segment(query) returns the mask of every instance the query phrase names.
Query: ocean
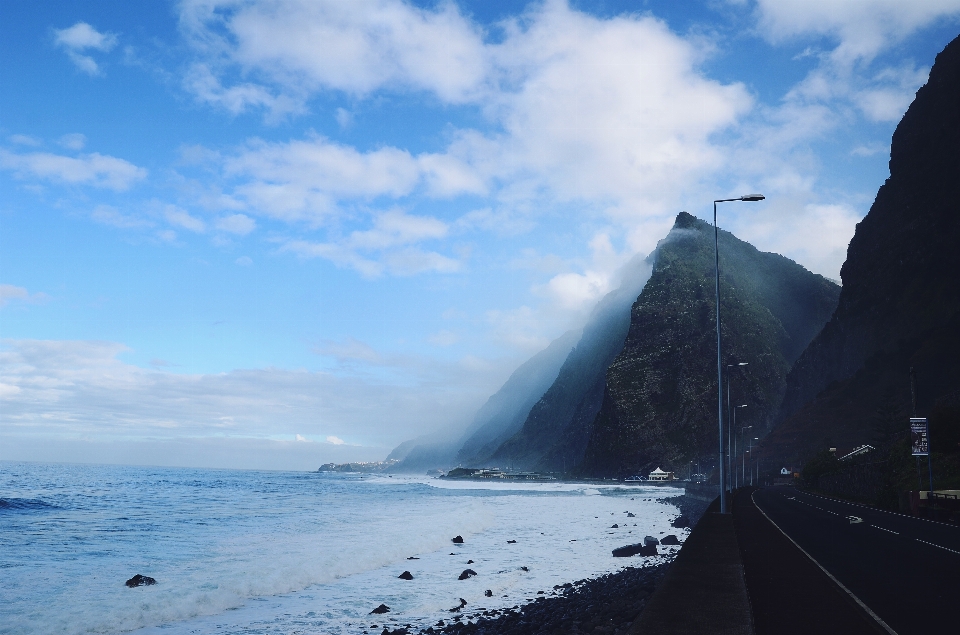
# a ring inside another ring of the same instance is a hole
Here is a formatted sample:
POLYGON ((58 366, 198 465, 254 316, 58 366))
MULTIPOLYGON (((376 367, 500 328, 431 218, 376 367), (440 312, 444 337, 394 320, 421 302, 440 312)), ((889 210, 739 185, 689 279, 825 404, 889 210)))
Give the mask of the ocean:
POLYGON ((466 601, 464 611, 512 607, 554 592, 554 586, 628 567, 650 565, 670 560, 672 549, 661 547, 661 557, 612 558, 612 548, 643 541, 644 535, 686 534, 668 524, 680 511, 663 499, 683 492, 669 487, 559 482, 530 483, 451 481, 429 477, 0 462, 0 634, 133 632, 139 635, 319 633, 358 635, 406 625, 422 628, 452 616, 450 609, 466 601), (155 578, 158 584, 130 589, 123 583, 137 573, 155 578), (391 607, 387 615, 369 614, 380 603, 391 607), (468 567, 478 575, 457 580, 468 567), (397 578, 404 570, 412 573, 412 581, 397 578), (463 545, 450 541, 460 534, 463 545))

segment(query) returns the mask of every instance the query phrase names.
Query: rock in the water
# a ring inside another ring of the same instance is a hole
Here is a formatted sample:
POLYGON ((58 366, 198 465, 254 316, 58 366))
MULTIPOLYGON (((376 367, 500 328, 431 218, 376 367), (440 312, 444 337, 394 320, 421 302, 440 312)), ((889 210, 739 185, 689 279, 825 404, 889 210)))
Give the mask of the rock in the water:
POLYGON ((489 589, 484 592, 485 597, 492 597, 492 590, 489 590, 489 589))
POLYGON ((156 584, 156 580, 154 578, 137 574, 125 582, 125 586, 132 588, 142 586, 147 586, 156 584))
POLYGON ((417 557, 408 557, 407 560, 419 560, 419 558, 417 557))
POLYGON ((619 525, 617 524, 615 524, 610 527, 613 529, 619 528, 619 525))
POLYGON ((474 570, 470 569, 466 569, 459 575, 458 580, 464 580, 470 577, 478 575, 474 570))
POLYGON ((652 536, 645 536, 644 539, 644 545, 649 546, 654 546, 658 544, 659 544, 659 540, 656 538, 652 536))
POLYGON ((463 544, 464 540, 461 535, 458 535, 452 539, 452 542, 456 544, 463 544))
POLYGON ((385 604, 381 604, 370 612, 370 614, 384 614, 389 612, 390 608, 385 604))
POLYGON ((671 523, 672 526, 676 528, 686 528, 690 526, 689 520, 686 516, 681 515, 674 519, 671 523))
POLYGON ((528 567, 526 566, 521 566, 521 570, 527 572, 525 571, 529 571, 528 567))
POLYGON ((679 545, 682 543, 678 539, 676 535, 666 535, 661 541, 661 544, 666 545, 679 545))
POLYGON ((627 517, 631 518, 635 517, 635 514, 628 512, 627 515, 627 517))
POLYGON ((401 579, 407 580, 411 580, 414 578, 413 577, 410 571, 405 571, 399 575, 398 578, 401 579))
POLYGON ((469 560, 468 560, 467 564, 472 564, 475 562, 471 559, 469 560))
POLYGON ((449 612, 457 612, 461 611, 461 609, 467 605, 466 599, 460 598, 460 605, 456 607, 449 609, 449 612))
POLYGON ((509 540, 508 539, 507 544, 514 544, 518 541, 514 540, 509 540))

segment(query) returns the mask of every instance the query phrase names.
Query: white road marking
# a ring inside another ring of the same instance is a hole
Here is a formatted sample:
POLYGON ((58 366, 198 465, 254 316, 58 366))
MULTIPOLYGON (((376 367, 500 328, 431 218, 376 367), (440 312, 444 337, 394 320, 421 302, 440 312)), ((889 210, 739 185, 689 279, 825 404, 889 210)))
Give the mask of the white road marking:
POLYGON ((960 555, 960 551, 958 551, 933 543, 917 538, 919 542, 940 548, 953 553, 960 555))
POLYGON ((887 529, 886 528, 874 525, 869 525, 872 527, 891 533, 895 535, 899 535, 899 532, 887 529))
POLYGON ((799 550, 817 566, 841 589, 845 592, 890 635, 897 635, 897 633, 872 610, 834 576, 828 571, 811 555, 806 551, 764 512, 757 503, 754 497, 755 492, 751 494, 751 500, 760 513, 799 550))

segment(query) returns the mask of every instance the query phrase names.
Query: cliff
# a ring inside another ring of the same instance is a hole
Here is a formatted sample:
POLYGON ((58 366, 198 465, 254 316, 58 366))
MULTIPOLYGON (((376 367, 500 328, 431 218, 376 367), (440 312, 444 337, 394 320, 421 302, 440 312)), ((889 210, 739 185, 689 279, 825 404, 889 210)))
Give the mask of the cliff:
POLYGON ((629 324, 629 308, 642 289, 650 273, 650 264, 638 256, 623 268, 620 287, 603 297, 592 313, 575 348, 569 353, 554 381, 534 404, 519 431, 503 443, 484 463, 503 467, 549 471, 565 471, 580 462, 602 397, 606 369, 621 349, 629 324))
MULTIPOLYGON (((680 469, 701 457, 708 459, 716 454, 717 432, 714 234, 712 226, 682 212, 667 238, 658 245, 651 276, 631 310, 625 343, 607 371, 601 404, 578 473, 591 476, 624 476, 646 472, 659 465, 667 469, 680 469)), ((789 368, 833 313, 840 290, 834 283, 777 254, 762 252, 722 230, 720 234, 721 304, 724 365, 745 361, 750 365, 731 374, 732 402, 750 404, 737 421, 753 426, 755 436, 771 427, 782 402, 789 368)))
POLYGON ((918 415, 928 414, 940 399, 960 386, 960 218, 960 37, 939 53, 926 85, 921 88, 894 133, 891 146, 890 177, 882 185, 868 214, 858 225, 841 272, 843 286, 836 311, 824 329, 799 358, 787 378, 787 389, 780 416, 784 421, 764 444, 765 455, 785 460, 798 460, 828 446, 850 446, 872 441, 878 409, 896 409, 908 416, 911 409, 909 368, 915 368, 918 415))

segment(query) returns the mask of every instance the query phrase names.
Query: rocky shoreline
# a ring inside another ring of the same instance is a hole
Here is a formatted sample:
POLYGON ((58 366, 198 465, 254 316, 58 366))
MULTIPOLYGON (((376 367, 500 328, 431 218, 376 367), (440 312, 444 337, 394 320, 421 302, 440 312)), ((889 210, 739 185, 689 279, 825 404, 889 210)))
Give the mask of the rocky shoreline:
MULTIPOLYGON (((646 606, 649 599, 665 575, 678 551, 661 552, 658 564, 628 567, 613 573, 556 586, 550 591, 540 591, 536 598, 522 605, 499 609, 471 608, 461 599, 461 605, 450 609, 451 616, 426 627, 407 624, 372 624, 362 632, 368 635, 544 635, 599 633, 613 635, 626 633, 646 606), (664 556, 671 558, 666 562, 662 561, 664 556)), ((662 500, 678 507, 682 514, 670 523, 677 528, 691 527, 696 524, 707 508, 707 503, 684 496, 676 496, 662 500)))
POLYGON ((645 607, 648 600, 668 569, 670 562, 646 567, 629 567, 617 572, 556 587, 550 596, 543 595, 525 605, 499 610, 482 610, 455 609, 453 616, 425 629, 411 629, 403 627, 392 630, 384 628, 380 635, 403 635, 415 633, 427 635, 504 635, 601 633, 614 635, 626 632, 645 607))

